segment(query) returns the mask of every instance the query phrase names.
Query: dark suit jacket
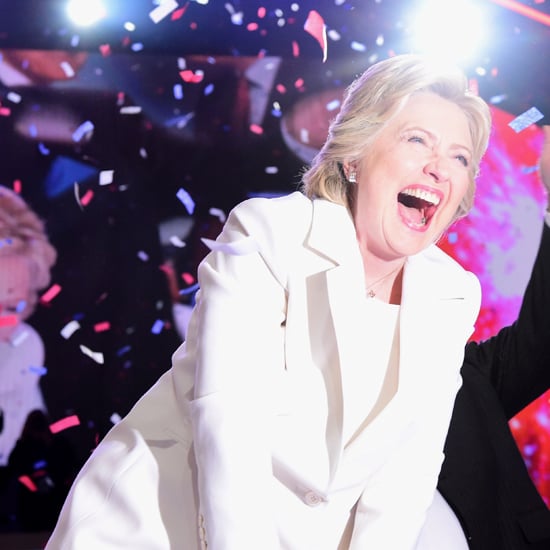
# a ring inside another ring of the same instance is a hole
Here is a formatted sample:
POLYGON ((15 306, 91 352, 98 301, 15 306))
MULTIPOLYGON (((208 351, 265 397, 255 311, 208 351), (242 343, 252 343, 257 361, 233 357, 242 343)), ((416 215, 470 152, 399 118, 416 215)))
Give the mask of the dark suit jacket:
POLYGON ((508 425, 508 420, 550 387, 550 228, 545 225, 538 254, 517 321, 487 341, 467 344, 462 371, 463 385, 457 396, 445 448, 445 458, 440 475, 438 488, 458 516, 466 535, 471 550, 550 550, 550 512, 532 482, 508 425))

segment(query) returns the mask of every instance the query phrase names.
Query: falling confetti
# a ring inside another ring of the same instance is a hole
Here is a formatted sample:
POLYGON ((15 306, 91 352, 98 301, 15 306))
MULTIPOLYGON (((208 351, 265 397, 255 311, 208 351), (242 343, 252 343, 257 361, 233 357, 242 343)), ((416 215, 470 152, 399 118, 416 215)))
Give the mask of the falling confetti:
POLYGON ((542 119, 544 116, 536 107, 532 107, 511 121, 508 125, 517 133, 518 133, 535 123, 542 119))
POLYGON ((317 11, 311 10, 308 15, 307 19, 304 26, 305 31, 312 35, 317 40, 321 47, 323 54, 322 59, 324 63, 326 61, 328 52, 327 41, 326 26, 322 17, 317 11))

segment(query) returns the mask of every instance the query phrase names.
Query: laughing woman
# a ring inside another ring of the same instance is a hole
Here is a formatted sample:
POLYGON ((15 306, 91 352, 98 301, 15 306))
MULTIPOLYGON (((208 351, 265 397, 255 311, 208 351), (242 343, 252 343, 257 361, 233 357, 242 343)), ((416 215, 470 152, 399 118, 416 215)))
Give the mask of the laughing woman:
POLYGON ((481 99, 467 91, 467 79, 458 71, 437 66, 418 56, 393 57, 372 66, 350 86, 324 146, 304 175, 302 190, 278 199, 249 199, 235 208, 199 269, 200 290, 185 342, 174 354, 173 366, 99 445, 77 479, 47 547, 51 550, 88 548, 261 550, 413 549, 436 488, 451 411, 458 387, 465 343, 471 334, 480 304, 479 281, 433 244, 453 221, 466 214, 472 204, 476 175, 490 132, 490 110, 481 99))

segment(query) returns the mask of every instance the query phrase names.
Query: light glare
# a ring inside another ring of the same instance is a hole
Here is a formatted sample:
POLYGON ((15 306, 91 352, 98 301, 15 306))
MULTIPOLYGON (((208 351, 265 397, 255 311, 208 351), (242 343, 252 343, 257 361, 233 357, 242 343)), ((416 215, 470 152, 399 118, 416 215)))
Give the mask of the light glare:
POLYGON ((106 16, 106 10, 102 0, 69 0, 66 10, 67 10, 67 15, 74 24, 85 27, 90 26, 102 19, 106 16))

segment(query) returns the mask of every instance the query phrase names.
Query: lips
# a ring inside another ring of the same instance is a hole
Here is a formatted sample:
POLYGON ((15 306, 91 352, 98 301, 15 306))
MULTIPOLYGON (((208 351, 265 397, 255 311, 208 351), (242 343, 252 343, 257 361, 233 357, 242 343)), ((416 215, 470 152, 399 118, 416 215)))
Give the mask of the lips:
POLYGON ((422 230, 427 228, 443 197, 442 193, 436 190, 420 186, 412 186, 404 189, 398 194, 399 211, 402 218, 409 227, 422 230))

